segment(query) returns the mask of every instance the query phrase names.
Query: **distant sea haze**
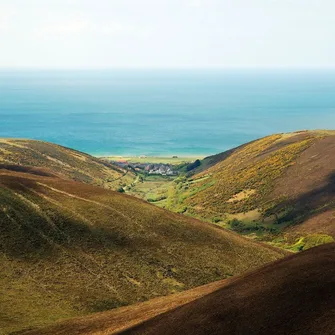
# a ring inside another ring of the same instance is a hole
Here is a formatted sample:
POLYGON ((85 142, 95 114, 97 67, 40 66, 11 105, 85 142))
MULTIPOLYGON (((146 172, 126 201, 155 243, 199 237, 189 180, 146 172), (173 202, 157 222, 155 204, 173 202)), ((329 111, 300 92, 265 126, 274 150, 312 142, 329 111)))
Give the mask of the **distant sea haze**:
POLYGON ((269 134, 306 129, 335 129, 335 70, 159 70, 57 71, 0 71, 0 137, 39 139, 56 143, 83 151, 95 155, 158 155, 162 156, 179 155, 192 156, 218 153, 246 142, 269 134))

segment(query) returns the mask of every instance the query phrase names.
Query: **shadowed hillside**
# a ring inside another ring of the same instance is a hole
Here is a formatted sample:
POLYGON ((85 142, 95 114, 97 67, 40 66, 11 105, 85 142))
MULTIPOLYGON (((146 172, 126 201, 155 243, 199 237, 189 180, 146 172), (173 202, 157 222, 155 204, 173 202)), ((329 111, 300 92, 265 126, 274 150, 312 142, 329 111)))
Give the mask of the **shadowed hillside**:
POLYGON ((128 306, 115 309, 105 312, 92 314, 87 316, 74 318, 64 321, 55 323, 50 326, 45 328, 16 332, 10 334, 31 335, 65 335, 112 334, 126 329, 165 312, 185 304, 221 288, 224 282, 229 282, 229 278, 224 280, 218 281, 189 290, 165 296, 152 299, 148 301, 128 306))
POLYGON ((156 317, 121 334, 127 335, 144 334, 148 335, 161 334, 167 335, 178 334, 206 335, 233 334, 253 334, 257 335, 266 334, 302 334, 316 334, 333 335, 335 330, 335 266, 335 244, 331 243, 287 258, 269 265, 255 272, 237 279, 214 292, 181 307, 156 317))
MULTIPOLYGON (((198 167, 186 178, 179 178, 169 190, 166 208, 218 224, 244 234, 251 233, 261 238, 264 234, 277 234, 284 230, 284 243, 295 243, 297 238, 303 238, 315 241, 324 238, 327 242, 334 237, 335 190, 334 178, 335 172, 335 132, 329 131, 304 131, 295 133, 272 135, 250 143, 224 153, 204 159, 198 167)), ((304 248, 304 243, 300 244, 296 248, 304 248)))
POLYGON ((187 289, 242 273, 284 256, 282 251, 247 240, 235 234, 196 220, 169 212, 132 197, 98 187, 63 179, 36 168, 9 165, 0 167, 0 262, 1 266, 0 281, 0 333, 4 334, 26 328, 43 326, 58 320, 110 309, 187 289))
POLYGON ((101 186, 106 188, 115 189, 126 184, 131 183, 135 176, 132 173, 84 153, 54 144, 40 141, 30 140, 8 139, 0 139, 0 164, 6 164, 46 168, 51 172, 74 180, 101 186))
POLYGON ((97 313, 85 318, 77 318, 62 322, 43 329, 19 333, 25 335, 89 335, 124 334, 162 334, 166 335, 179 334, 205 335, 226 334, 236 335, 243 334, 317 334, 332 335, 335 328, 335 316, 334 312, 335 296, 333 288, 335 284, 335 269, 333 265, 335 260, 335 243, 325 245, 291 256, 239 277, 216 282, 177 294, 155 299, 142 303, 102 313, 97 313))

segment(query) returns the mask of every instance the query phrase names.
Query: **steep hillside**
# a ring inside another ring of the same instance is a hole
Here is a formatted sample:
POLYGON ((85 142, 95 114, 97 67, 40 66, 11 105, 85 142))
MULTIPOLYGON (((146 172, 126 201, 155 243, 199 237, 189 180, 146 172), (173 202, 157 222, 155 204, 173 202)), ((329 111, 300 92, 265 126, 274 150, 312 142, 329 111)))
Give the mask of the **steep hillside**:
POLYGON ((75 180, 96 185, 102 186, 106 188, 115 189, 123 185, 131 183, 135 176, 132 173, 110 164, 84 153, 54 144, 40 141, 30 140, 8 139, 0 139, 0 164, 5 164, 47 168, 50 171, 61 176, 75 180))
POLYGON ((18 166, 1 166, 0 171, 0 324, 1 334, 49 324, 57 320, 105 310, 180 291, 242 273, 283 256, 284 252, 244 239, 236 234, 196 220, 169 212, 132 197, 90 185, 60 178, 46 171, 35 168, 18 166))
POLYGON ((294 133, 273 135, 250 143, 225 153, 204 159, 199 167, 194 170, 191 177, 177 180, 174 186, 170 189, 166 207, 172 210, 177 211, 223 225, 241 233, 255 233, 259 235, 266 233, 278 233, 284 229, 290 242, 299 237, 304 237, 310 241, 328 240, 335 236, 335 132, 329 131, 303 131, 294 133))
POLYGON ((205 335, 234 334, 253 334, 257 335, 266 334, 293 334, 297 335, 314 334, 332 335, 335 331, 335 266, 335 244, 331 243, 290 257, 265 267, 260 270, 232 281, 231 283, 214 292, 167 313, 158 316, 121 334, 142 334, 151 335, 162 334, 166 335, 179 334, 205 335))
POLYGON ((87 316, 74 318, 56 323, 44 328, 15 332, 15 334, 26 335, 79 335, 92 335, 113 334, 121 331, 150 319, 158 315, 176 308, 189 302, 193 301, 222 287, 225 282, 229 282, 229 278, 223 280, 214 282, 209 284, 194 288, 190 290, 152 299, 148 301, 139 303, 132 305, 111 310, 106 312, 96 313, 87 316))
POLYGON ((216 282, 187 291, 165 297, 158 298, 142 303, 102 313, 93 314, 88 317, 76 318, 61 322, 46 328, 19 333, 23 335, 84 335, 129 334, 162 334, 166 335, 179 334, 205 335, 210 334, 260 334, 320 334, 329 335, 334 333, 335 327, 335 294, 333 288, 335 284, 335 243, 315 248, 270 264, 260 269, 238 277, 216 282))

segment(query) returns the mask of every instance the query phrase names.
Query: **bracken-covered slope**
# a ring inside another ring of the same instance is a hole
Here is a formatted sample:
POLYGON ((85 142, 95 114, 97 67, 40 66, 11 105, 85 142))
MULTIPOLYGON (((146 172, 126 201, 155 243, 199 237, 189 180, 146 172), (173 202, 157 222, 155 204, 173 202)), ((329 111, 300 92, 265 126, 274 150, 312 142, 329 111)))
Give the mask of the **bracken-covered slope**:
POLYGON ((237 279, 214 292, 169 312, 158 316, 127 331, 121 333, 125 335, 188 334, 196 335, 247 334, 253 335, 272 334, 284 335, 291 334, 299 335, 312 334, 331 335, 335 333, 335 244, 331 243, 315 248, 287 258, 269 265, 257 271, 237 279))
POLYGON ((37 168, 17 166, 1 166, 0 175, 0 333, 4 334, 21 329, 46 325, 57 320, 102 311, 190 288, 241 273, 283 256, 283 252, 277 249, 258 244, 211 225, 164 210, 132 197, 90 185, 60 178, 37 168))
POLYGON ((216 282, 177 294, 150 300, 146 302, 106 312, 93 314, 88 317, 76 318, 57 323, 49 327, 20 333, 26 335, 109 335, 113 334, 164 335, 180 334, 187 335, 205 335, 228 334, 232 335, 249 334, 259 335, 264 334, 298 334, 333 335, 335 328, 335 293, 334 289, 335 281, 335 243, 314 248, 273 263, 260 269, 241 276, 216 282))
POLYGON ((222 287, 225 282, 229 282, 229 278, 191 289, 186 291, 152 299, 148 301, 99 313, 94 313, 88 316, 72 318, 68 320, 57 322, 47 327, 37 329, 16 332, 12 334, 29 335, 103 335, 110 335, 127 329, 150 319, 158 315, 176 308, 189 302, 193 301, 222 287))
POLYGON ((110 164, 84 153, 71 149, 51 143, 33 140, 11 139, 0 139, 0 164, 5 164, 38 167, 43 167, 54 173, 64 177, 83 182, 101 186, 112 189, 116 189, 122 185, 131 183, 134 178, 132 173, 110 164))
POLYGON ((170 191, 167 208, 214 222, 226 224, 233 219, 232 228, 237 231, 244 232, 259 232, 264 229, 271 232, 279 231, 286 228, 287 235, 296 237, 314 234, 316 239, 322 234, 335 237, 335 131, 304 131, 294 133, 273 135, 257 140, 225 153, 203 159, 201 166, 196 169, 191 177, 185 180, 181 180, 174 188, 174 192, 170 191))

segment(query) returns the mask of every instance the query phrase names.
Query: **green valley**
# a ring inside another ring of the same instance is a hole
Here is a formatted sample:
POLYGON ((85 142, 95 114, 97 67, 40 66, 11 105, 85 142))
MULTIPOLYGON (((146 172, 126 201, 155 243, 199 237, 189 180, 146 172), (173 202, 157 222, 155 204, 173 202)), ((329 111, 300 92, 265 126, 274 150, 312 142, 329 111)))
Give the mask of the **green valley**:
MULTIPOLYGON (((213 223, 245 235, 297 251, 305 247, 298 240, 332 241, 335 236, 334 223, 335 201, 334 187, 335 163, 335 131, 302 131, 294 133, 272 135, 246 144, 218 155, 207 157, 191 169, 186 168, 191 164, 180 167, 181 174, 172 180, 161 181, 157 187, 149 187, 147 200, 153 199, 156 204, 167 209, 213 223), (326 239, 321 237, 327 235, 326 239)), ((131 192, 145 198, 136 187, 131 192)))
MULTIPOLYGON (((314 131, 269 136, 217 155, 193 162, 151 164, 169 164, 178 175, 161 175, 129 165, 119 166, 67 148, 44 142, 24 140, 0 140, 0 260, 2 268, 0 279, 1 308, 0 319, 1 334, 27 331, 50 325, 56 322, 84 316, 180 292, 220 280, 226 280, 288 255, 290 251, 299 252, 334 241, 334 212, 335 136, 333 132, 314 131)), ((166 300, 176 307, 180 301, 189 301, 209 291, 205 289, 166 300)), ((162 311, 168 310, 162 299, 156 301, 162 311)))

